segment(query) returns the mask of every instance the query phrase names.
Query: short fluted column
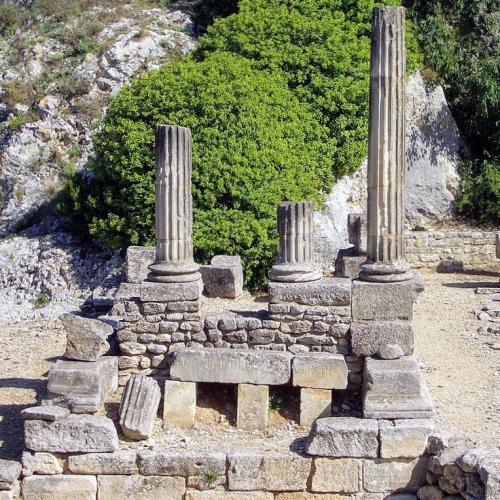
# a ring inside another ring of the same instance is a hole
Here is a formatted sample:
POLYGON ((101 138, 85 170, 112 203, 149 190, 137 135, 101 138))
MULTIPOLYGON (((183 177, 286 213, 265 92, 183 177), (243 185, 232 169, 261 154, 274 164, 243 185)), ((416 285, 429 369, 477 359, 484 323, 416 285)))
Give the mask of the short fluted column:
POLYGON ((412 277, 405 259, 404 224, 405 135, 405 48, 404 39, 405 9, 401 7, 374 8, 372 27, 369 134, 368 169, 367 244, 367 262, 362 268, 361 279, 372 281, 403 281, 412 277))
POLYGON ((322 273, 314 263, 313 230, 313 208, 310 202, 300 201, 302 202, 287 202, 280 204, 277 211, 280 246, 277 260, 269 273, 269 277, 272 281, 293 282, 304 282, 317 280, 322 277, 322 273))
POLYGON ((176 126, 164 125, 156 127, 155 147, 156 159, 156 197, 155 201, 156 245, 156 260, 149 268, 151 272, 148 277, 148 281, 167 282, 190 282, 200 279, 199 266, 193 261, 192 227, 192 203, 191 184, 192 162, 192 141, 190 129, 176 126))

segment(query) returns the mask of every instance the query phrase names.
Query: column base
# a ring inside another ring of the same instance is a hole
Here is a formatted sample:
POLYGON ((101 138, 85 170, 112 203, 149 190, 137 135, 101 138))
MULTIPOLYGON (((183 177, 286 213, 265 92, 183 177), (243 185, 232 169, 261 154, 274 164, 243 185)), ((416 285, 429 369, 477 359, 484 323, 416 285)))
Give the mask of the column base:
POLYGON ((386 282, 397 282, 406 281, 414 278, 414 273, 410 269, 410 265, 405 261, 397 261, 399 262, 387 263, 366 263, 361 265, 361 271, 359 275, 359 279, 364 281, 379 282, 383 283, 386 282))
POLYGON ((271 269, 269 273, 269 277, 271 281, 300 283, 300 282, 305 282, 316 281, 322 278, 323 276, 322 272, 314 267, 315 266, 305 264, 301 265, 279 264, 275 264, 271 269))
POLYGON ((156 262, 149 266, 150 273, 148 274, 147 281, 166 283, 174 283, 191 282, 201 280, 201 275, 199 271, 199 265, 194 262, 179 261, 181 262, 156 262))

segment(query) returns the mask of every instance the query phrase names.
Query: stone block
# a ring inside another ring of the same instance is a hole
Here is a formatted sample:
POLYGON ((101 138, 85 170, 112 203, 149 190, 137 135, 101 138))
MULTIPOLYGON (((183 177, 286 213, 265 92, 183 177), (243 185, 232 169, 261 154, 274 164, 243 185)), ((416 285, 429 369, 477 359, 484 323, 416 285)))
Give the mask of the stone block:
POLYGON ((110 346, 106 339, 113 334, 113 329, 110 325, 98 320, 77 316, 73 314, 63 314, 60 318, 65 329, 67 342, 66 345, 65 358, 73 360, 88 361, 95 361, 109 351, 110 346))
POLYGON ((58 405, 68 407, 75 413, 92 413, 100 410, 103 406, 107 396, 118 387, 118 358, 105 356, 94 362, 73 361, 59 360, 55 362, 48 375, 49 406, 51 400, 58 405))
POLYGON ((243 291, 243 271, 241 263, 241 258, 238 256, 220 255, 212 258, 210 265, 200 266, 200 270, 202 277, 205 292, 211 297, 220 297, 233 299, 241 295, 243 291))
POLYGON ((279 385, 288 383, 291 375, 291 366, 292 354, 284 352, 228 349, 186 349, 174 353, 170 371, 170 375, 173 380, 196 382, 206 382, 265 385, 279 385))
POLYGON ((275 500, 383 500, 382 498, 378 499, 378 498, 359 497, 355 496, 337 493, 320 493, 298 492, 289 492, 287 493, 279 493, 275 496, 275 500))
POLYGON ((416 458, 426 453, 428 439, 434 427, 432 421, 427 419, 401 419, 403 420, 385 421, 383 420, 379 422, 380 430, 380 456, 383 458, 416 458))
POLYGON ((113 314, 120 306, 119 301, 125 301, 139 299, 140 295, 140 283, 130 283, 122 282, 119 287, 115 294, 114 298, 115 304, 112 310, 113 314))
POLYGON ((389 460, 379 459, 371 461, 365 461, 363 465, 363 485, 365 490, 369 492, 376 493, 395 492, 399 490, 406 491, 416 491, 427 482, 425 480, 427 469, 427 457, 410 460, 389 460))
POLYGON ((170 451, 143 451, 139 452, 138 457, 139 470, 140 474, 147 476, 153 475, 158 476, 181 476, 186 477, 191 476, 218 475, 225 475, 226 471, 226 454, 218 452, 191 451, 170 451))
POLYGON ((229 490, 250 491, 254 490, 269 491, 301 491, 306 489, 311 467, 311 459, 294 454, 263 453, 248 453, 233 453, 228 455, 228 480, 229 490))
POLYGON ((21 415, 23 419, 28 420, 39 420, 52 421, 61 420, 68 417, 70 413, 69 409, 63 407, 57 406, 38 406, 34 407, 27 408, 21 411, 21 415))
POLYGON ((320 492, 333 493, 337 492, 344 493, 358 493, 362 469, 362 460, 349 458, 330 459, 328 458, 316 458, 314 461, 311 488, 312 492, 320 492))
POLYGON ((330 457, 343 457, 358 458, 362 457, 373 458, 378 457, 378 449, 379 445, 378 441, 379 427, 377 421, 348 417, 332 417, 317 420, 314 425, 309 436, 306 448, 306 452, 310 455, 330 457))
POLYGON ((351 323, 351 346, 354 354, 362 356, 372 356, 383 357, 385 348, 389 345, 396 345, 400 347, 404 356, 412 355, 414 351, 414 336, 412 327, 410 322, 406 321, 356 321, 351 323))
POLYGON ((237 407, 237 428, 248 430, 264 429, 268 426, 269 403, 269 386, 262 385, 238 384, 237 407))
POLYGON ((417 360, 414 356, 408 356, 393 360, 378 360, 367 358, 365 362, 363 381, 363 413, 365 418, 410 419, 423 419, 430 418, 433 414, 433 408, 432 401, 421 375, 417 360))
POLYGON ((29 476, 34 474, 45 475, 63 474, 63 469, 57 458, 50 453, 42 452, 37 452, 33 453, 28 451, 24 451, 22 457, 22 470, 23 476, 29 476))
POLYGON ((185 491, 185 479, 178 477, 147 476, 107 475, 97 476, 98 488, 98 493, 97 500, 157 500, 161 499, 176 500, 183 500, 185 491))
POLYGON ((319 389, 301 388, 300 393, 300 415, 299 422, 302 427, 310 427, 317 419, 331 416, 332 395, 332 391, 327 389, 319 389))
POLYGON ((185 500, 274 500, 274 494, 267 492, 245 491, 202 491, 188 490, 185 496, 185 500))
POLYGON ((132 283, 140 283, 146 279, 149 273, 149 265, 153 264, 156 256, 156 247, 130 246, 126 250, 125 271, 125 277, 127 282, 132 283))
POLYGON ((18 479, 21 474, 22 466, 18 461, 12 460, 8 460, 0 459, 0 483, 14 483, 18 479))
POLYGON ((141 375, 135 375, 130 378, 125 387, 122 398, 120 409, 120 426, 123 433, 128 439, 139 440, 147 439, 152 434, 154 422, 156 417, 161 396, 159 385, 154 379, 141 375))
POLYGON ((166 380, 164 388, 164 398, 163 423, 165 428, 170 427, 190 428, 194 423, 196 407, 196 384, 189 382, 182 382, 170 380, 166 380))
POLYGON ((324 353, 304 353, 295 355, 292 368, 293 378, 293 385, 301 387, 321 389, 345 389, 347 386, 347 379, 348 371, 344 356, 336 354, 324 353))
POLYGON ((201 294, 200 286, 202 281, 198 281, 173 283, 145 282, 141 283, 140 294, 140 300, 143 302, 167 302, 190 301, 194 301, 199 299, 201 294))
POLYGON ((364 256, 342 256, 340 263, 340 273, 342 277, 351 279, 352 280, 358 278, 359 274, 361 270, 361 265, 366 262, 366 255, 364 256))
POLYGON ((128 475, 137 473, 138 469, 136 462, 136 451, 123 450, 112 453, 88 453, 80 455, 75 455, 68 457, 68 469, 71 473, 78 474, 88 474, 95 475, 108 474, 112 475, 117 474, 121 474, 128 475))
POLYGON ((29 450, 36 451, 69 453, 86 452, 110 452, 118 450, 118 436, 112 420, 102 416, 80 415, 72 415, 63 420, 52 422, 33 420, 26 420, 24 425, 25 433, 25 445, 29 450))
POLYGON ((416 290, 414 280, 409 280, 404 282, 390 283, 378 283, 355 280, 352 283, 352 316, 353 320, 395 320, 399 319, 406 320, 411 320, 413 313, 413 304, 416 294, 416 290))
POLYGON ((344 278, 323 278, 316 281, 300 283, 270 282, 269 287, 270 303, 276 303, 289 302, 308 305, 320 305, 331 306, 336 305, 340 306, 345 305, 349 305, 351 300, 351 280, 344 278))
POLYGON ((95 500, 97 493, 97 481, 95 476, 77 475, 40 475, 38 476, 30 476, 24 479, 23 484, 23 499, 28 500, 95 500))

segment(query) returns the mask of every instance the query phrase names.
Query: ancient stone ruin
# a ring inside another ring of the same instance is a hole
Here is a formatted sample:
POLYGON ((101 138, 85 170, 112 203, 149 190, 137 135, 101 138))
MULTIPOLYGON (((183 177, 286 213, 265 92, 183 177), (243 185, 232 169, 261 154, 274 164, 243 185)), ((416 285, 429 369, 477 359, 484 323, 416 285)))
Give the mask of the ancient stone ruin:
MULTIPOLYGON (((312 208, 310 202, 285 202, 278 207, 279 255, 269 274, 268 298, 260 311, 203 313, 202 289, 209 295, 234 299, 242 293, 242 268, 238 256, 217 256, 209 266, 200 266, 192 259, 191 134, 188 128, 163 124, 156 129, 156 251, 136 247, 128 249, 127 278, 109 315, 101 321, 66 315, 67 348, 65 358, 55 362, 48 376, 48 395, 37 407, 24 409, 25 439, 21 485, 24 499, 225 499, 282 500, 317 499, 398 499, 485 498, 500 498, 500 476, 494 450, 484 449, 467 450, 466 443, 433 435, 433 405, 414 353, 413 304, 421 285, 405 259, 403 228, 404 202, 404 8, 375 8, 373 20, 367 215, 353 220, 359 253, 346 278, 324 276, 314 261, 312 208), (173 432, 196 427, 200 383, 234 387, 236 395, 236 428, 242 430, 240 448, 227 450, 222 440, 216 447, 172 447, 173 432), (302 436, 283 444, 281 451, 248 447, 254 432, 269 429, 269 391, 277 387, 294 389, 299 397, 298 418, 302 436), (360 410, 351 414, 333 409, 337 400, 354 400, 360 410), (111 411, 107 402, 119 385, 124 387, 118 411, 111 411), (119 356, 109 355, 109 341, 116 331, 119 356), (158 410, 163 417, 163 429, 154 428, 158 410)), ((13 462, 0 467, 0 500, 16 497, 21 469, 13 462)))

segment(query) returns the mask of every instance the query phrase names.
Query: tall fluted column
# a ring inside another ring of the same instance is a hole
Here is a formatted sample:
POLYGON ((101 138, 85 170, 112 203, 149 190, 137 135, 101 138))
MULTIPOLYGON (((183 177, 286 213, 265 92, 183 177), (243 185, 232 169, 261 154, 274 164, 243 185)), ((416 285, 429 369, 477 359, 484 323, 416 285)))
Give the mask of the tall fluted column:
POLYGON ((166 125, 156 127, 155 147, 156 159, 156 207, 155 211, 156 231, 156 260, 150 267, 149 281, 166 282, 188 282, 200 279, 199 266, 193 261, 192 227, 192 206, 191 183, 192 161, 192 143, 191 132, 188 128, 166 125))
POLYGON ((367 263, 362 266, 361 279, 372 281, 403 281, 412 277, 405 259, 404 224, 405 133, 405 48, 404 39, 405 9, 401 7, 374 8, 372 24, 369 136, 368 167, 367 248, 367 263))
POLYGON ((302 202, 286 202, 279 205, 277 212, 280 246, 278 258, 268 275, 272 281, 293 282, 304 282, 317 280, 322 277, 322 272, 314 265, 313 242, 313 208, 310 202, 300 201, 302 202))

